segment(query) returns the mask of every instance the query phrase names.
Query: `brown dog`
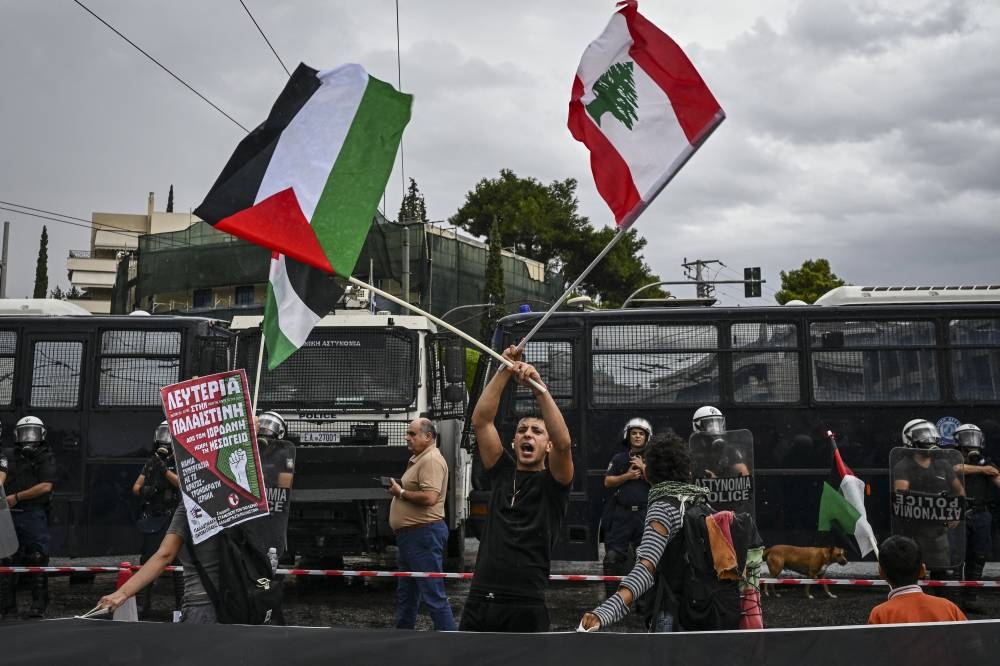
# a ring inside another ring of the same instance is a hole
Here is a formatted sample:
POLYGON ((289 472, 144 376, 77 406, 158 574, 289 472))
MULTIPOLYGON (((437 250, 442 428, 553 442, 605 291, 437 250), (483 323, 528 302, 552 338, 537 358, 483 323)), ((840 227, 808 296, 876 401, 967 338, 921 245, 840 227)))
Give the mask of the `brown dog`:
MULTIPOLYGON (((772 578, 778 578, 783 570, 787 569, 803 575, 807 578, 822 578, 828 566, 834 563, 841 565, 847 565, 847 559, 843 548, 835 547, 802 547, 786 545, 775 545, 764 550, 763 556, 772 578)), ((806 596, 812 600, 811 585, 806 584, 806 596)), ((830 598, 837 598, 830 591, 827 585, 823 585, 824 590, 830 598)), ((764 584, 764 594, 767 595, 767 586, 764 584)))

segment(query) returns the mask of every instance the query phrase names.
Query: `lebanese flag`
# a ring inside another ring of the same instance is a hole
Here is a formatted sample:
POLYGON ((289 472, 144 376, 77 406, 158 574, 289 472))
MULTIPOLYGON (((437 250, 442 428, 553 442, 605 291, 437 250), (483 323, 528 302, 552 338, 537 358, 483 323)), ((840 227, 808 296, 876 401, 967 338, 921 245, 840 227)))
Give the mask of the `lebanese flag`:
POLYGON ((834 448, 834 479, 838 487, 835 488, 825 481, 820 504, 818 531, 830 531, 833 522, 837 522, 843 531, 853 534, 863 558, 874 549, 875 539, 871 525, 868 521, 864 504, 865 485, 842 460, 839 449, 834 448))
POLYGON ((611 19, 601 36, 589 45, 582 58, 572 89, 568 125, 573 137, 586 145, 591 154, 591 167, 598 190, 611 209, 619 228, 627 228, 681 168, 725 117, 723 110, 682 50, 673 40, 639 13, 636 0, 617 3, 621 8, 611 19))
POLYGON ((320 72, 300 63, 279 96, 267 119, 238 144, 237 148, 195 214, 221 230, 329 273, 351 276, 368 232, 379 200, 389 176, 404 129, 409 120, 412 97, 367 74, 359 64, 349 64, 320 72))
POLYGON ((264 313, 263 329, 269 370, 273 370, 304 344, 314 326, 332 310, 343 294, 343 289, 330 274, 290 259, 278 253, 272 253, 271 264, 264 313))

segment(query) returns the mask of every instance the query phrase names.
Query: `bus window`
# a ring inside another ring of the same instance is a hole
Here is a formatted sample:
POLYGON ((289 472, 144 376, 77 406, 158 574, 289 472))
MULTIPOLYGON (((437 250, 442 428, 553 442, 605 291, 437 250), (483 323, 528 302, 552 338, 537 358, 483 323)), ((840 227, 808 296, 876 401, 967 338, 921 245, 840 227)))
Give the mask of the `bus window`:
POLYGON ((816 400, 823 402, 900 402, 935 401, 940 399, 934 323, 927 321, 848 321, 836 322, 823 321, 810 323, 810 337, 813 392, 816 400))
POLYGON ((680 324, 674 325, 599 325, 592 328, 591 401, 594 406, 661 405, 679 403, 717 402, 720 394, 718 355, 718 329, 715 325, 680 324))
POLYGON ((963 320, 951 320, 949 324, 949 338, 952 346, 951 355, 951 366, 954 389, 954 398, 960 400, 1000 400, 1000 319, 967 319, 963 320))
MULTIPOLYGON (((573 406, 573 363, 572 344, 567 341, 546 341, 529 341, 525 347, 523 357, 525 362, 535 366, 556 403, 562 410, 573 406)), ((517 386, 515 397, 515 415, 521 415, 535 411, 537 407, 528 387, 517 386)))
POLYGON ((11 405, 13 396, 14 376, 16 355, 17 335, 15 331, 0 331, 0 405, 5 406, 11 405))
POLYGON ((101 333, 99 368, 98 405, 102 407, 119 406, 154 406, 160 404, 159 388, 180 381, 181 332, 177 331, 115 330, 106 330, 101 333))
POLYGON ((738 403, 796 403, 800 401, 799 352, 794 350, 798 345, 796 324, 785 323, 745 322, 733 324, 730 329, 731 337, 734 391, 734 400, 738 403))
POLYGON ((79 406, 83 343, 76 341, 63 341, 45 340, 35 342, 33 346, 33 360, 31 390, 29 403, 32 408, 75 408, 79 406))

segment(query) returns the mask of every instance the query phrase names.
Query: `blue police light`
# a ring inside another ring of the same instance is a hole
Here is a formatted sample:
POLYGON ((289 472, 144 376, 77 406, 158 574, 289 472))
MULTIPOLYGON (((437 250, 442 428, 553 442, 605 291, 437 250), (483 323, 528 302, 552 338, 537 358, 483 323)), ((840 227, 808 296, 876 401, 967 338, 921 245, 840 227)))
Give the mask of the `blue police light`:
POLYGON ((521 304, 519 307, 519 313, 530 313, 531 309, 530 305, 525 303, 526 304, 521 304))

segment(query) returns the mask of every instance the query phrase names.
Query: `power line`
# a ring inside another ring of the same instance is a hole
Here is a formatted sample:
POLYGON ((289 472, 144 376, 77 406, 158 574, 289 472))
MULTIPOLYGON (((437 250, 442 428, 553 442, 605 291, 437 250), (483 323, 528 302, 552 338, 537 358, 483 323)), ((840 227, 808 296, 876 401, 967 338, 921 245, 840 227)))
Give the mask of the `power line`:
MULTIPOLYGON (((23 215, 93 230, 95 228, 92 222, 86 219, 0 200, 0 209, 23 215), (69 220, 78 220, 81 222, 74 222, 69 220), (54 215, 60 217, 49 217, 54 215), (9 207, 14 205, 16 208, 9 207)), ((97 230, 128 237, 138 237, 138 231, 98 222, 97 230)), ((193 247, 192 243, 170 239, 160 239, 170 247, 193 247)))
POLYGON ((74 0, 75 3, 123 39, 180 83, 239 127, 245 132, 249 134, 249 130, 199 92, 173 72, 115 28, 110 24, 90 9, 79 0, 74 0))
POLYGON ((281 65, 287 75, 290 77, 291 74, 267 37, 243 0, 239 0, 241 4, 259 32, 281 65))

